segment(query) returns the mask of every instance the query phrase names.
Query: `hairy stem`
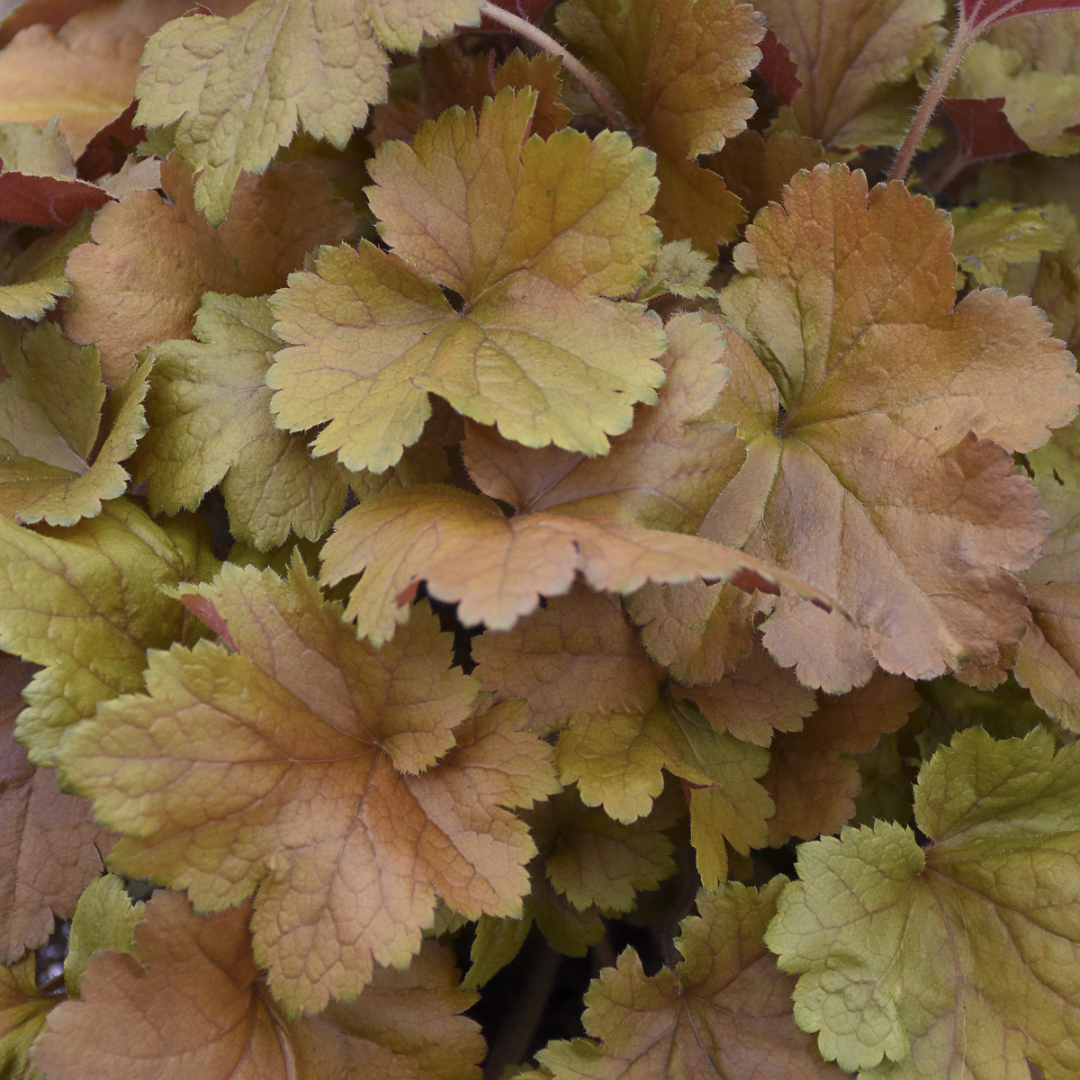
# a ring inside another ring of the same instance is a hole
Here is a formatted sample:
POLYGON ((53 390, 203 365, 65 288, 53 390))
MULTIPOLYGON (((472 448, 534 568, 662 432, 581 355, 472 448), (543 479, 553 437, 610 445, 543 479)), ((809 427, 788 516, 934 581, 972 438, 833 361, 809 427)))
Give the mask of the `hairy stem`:
POLYGON ((533 43, 549 54, 560 58, 565 69, 579 82, 602 113, 609 126, 614 130, 621 130, 626 126, 612 99, 592 73, 572 54, 549 35, 531 23, 489 2, 482 2, 479 7, 482 15, 502 24, 533 43))
POLYGON ((888 176, 889 181, 898 180, 905 181, 917 147, 946 89, 968 48, 977 35, 962 23, 958 27, 949 50, 926 90, 888 176))

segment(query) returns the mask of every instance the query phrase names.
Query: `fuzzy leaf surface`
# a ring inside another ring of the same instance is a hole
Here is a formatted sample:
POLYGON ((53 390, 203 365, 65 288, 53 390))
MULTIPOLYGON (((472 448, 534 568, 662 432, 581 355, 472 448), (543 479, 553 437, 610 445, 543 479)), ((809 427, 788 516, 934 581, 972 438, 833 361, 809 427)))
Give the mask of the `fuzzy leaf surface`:
POLYGON ((525 827, 504 808, 527 804, 557 789, 542 742, 518 730, 522 709, 510 704, 471 716, 479 682, 449 668, 452 650, 434 615, 420 609, 405 632, 378 652, 357 640, 336 605, 325 603, 297 560, 286 583, 271 571, 225 567, 213 585, 184 587, 178 592, 203 618, 224 629, 236 652, 208 643, 151 654, 146 696, 125 696, 66 740, 61 752, 69 784, 97 797, 96 813, 126 834, 110 860, 126 873, 184 887, 200 908, 219 910, 256 892, 253 921, 255 955, 290 1014, 321 1009, 330 997, 354 995, 371 980, 374 963, 403 965, 418 949, 438 896, 468 917, 517 914, 529 881, 524 867, 534 852, 525 827))
POLYGON ((350 1004, 334 1003, 318 1017, 287 1020, 270 1000, 253 957, 247 928, 248 904, 200 918, 181 894, 161 890, 147 903, 144 920, 135 928, 135 956, 109 950, 91 959, 83 983, 83 1001, 65 1003, 52 1013, 50 1027, 34 1048, 34 1063, 53 1080, 170 1080, 196 1075, 207 1080, 324 1080, 384 1076, 391 1080, 410 1080, 420 1074, 438 1080, 480 1080, 476 1064, 485 1050, 474 1023, 459 1015, 475 998, 460 991, 449 951, 429 941, 406 972, 380 970, 364 993, 350 1004))
POLYGON ((306 253, 320 243, 335 243, 351 231, 355 214, 333 195, 330 183, 304 164, 275 165, 259 177, 244 175, 236 187, 234 212, 215 230, 194 208, 192 171, 173 155, 162 165, 160 182, 166 199, 151 191, 133 191, 94 218, 90 243, 74 249, 66 266, 74 290, 64 309, 64 327, 71 339, 80 344, 98 343, 105 382, 113 386, 127 376, 139 350, 167 339, 189 337, 204 292, 213 291, 250 297, 268 293, 284 284, 289 273, 302 265, 306 253))
POLYGON ((1033 487, 1014 473, 1008 451, 1037 448, 1074 415, 1080 395, 1074 362, 1026 298, 1008 298, 998 290, 976 291, 955 305, 948 224, 927 200, 912 197, 898 184, 877 187, 868 195, 863 174, 822 166, 793 180, 784 203, 762 210, 734 258, 741 274, 723 294, 724 312, 751 343, 777 384, 783 420, 759 399, 760 446, 747 459, 767 465, 765 480, 735 481, 721 494, 709 516, 737 515, 754 524, 746 549, 830 590, 853 615, 853 623, 826 622, 783 597, 764 628, 765 644, 784 667, 796 663, 800 682, 836 693, 867 681, 876 661, 889 672, 925 679, 966 664, 994 666, 1025 629, 1028 618, 1019 583, 1010 572, 1029 568, 1044 535, 1033 487))
POLYGON ((333 460, 311 458, 305 438, 276 429, 269 408, 271 392, 265 384, 265 374, 281 342, 272 334, 273 317, 265 299, 206 293, 192 331, 198 341, 170 341, 156 347, 148 407, 149 433, 140 449, 134 471, 137 480, 149 479, 148 494, 153 511, 174 513, 182 507, 196 510, 205 492, 220 482, 233 537, 263 550, 283 543, 292 531, 314 541, 342 511, 347 488, 346 474, 333 460))
POLYGON ((135 123, 161 127, 179 121, 175 139, 182 156, 200 176, 195 191, 195 208, 217 226, 230 210, 232 191, 242 170, 260 174, 280 147, 289 143, 299 124, 312 136, 343 148, 354 128, 364 124, 370 104, 386 99, 388 50, 418 51, 423 35, 448 33, 455 23, 476 23, 477 0, 455 0, 434 4, 427 0, 401 0, 390 4, 377 0, 259 0, 229 19, 201 14, 167 24, 147 43, 136 91, 140 104, 135 123))
POLYGON ((742 131, 755 109, 746 80, 761 57, 756 46, 764 32, 761 17, 750 5, 723 0, 673 0, 659 5, 647 0, 571 0, 559 7, 555 23, 592 70, 599 72, 618 93, 621 106, 643 144, 656 151, 661 189, 654 212, 667 240, 691 239, 696 247, 715 258, 716 245, 731 243, 745 215, 739 202, 716 173, 697 164, 696 157, 718 151, 726 141, 742 131))
POLYGON ((411 146, 396 141, 382 143, 368 169, 376 185, 367 192, 389 254, 369 244, 321 251, 314 272, 297 273, 273 300, 277 334, 295 347, 280 352, 268 376, 278 425, 296 431, 329 423, 312 444, 317 455, 336 451, 348 469, 384 472, 418 438, 431 411, 427 392, 438 394, 461 414, 498 428, 505 437, 532 446, 555 445, 593 455, 608 451, 608 438, 631 427, 635 402, 655 403, 664 370, 652 361, 667 345, 660 324, 636 305, 604 299, 631 291, 644 280, 644 267, 658 248, 658 233, 646 213, 656 193, 652 154, 632 146, 626 134, 604 131, 594 141, 571 129, 525 141, 536 94, 506 90, 486 101, 479 118, 454 108, 418 133, 411 146), (465 303, 457 312, 441 290, 456 292, 465 303))
POLYGON ((1054 739, 1040 727, 1021 740, 996 741, 978 726, 959 733, 922 768, 916 793, 915 820, 932 843, 923 851, 908 828, 882 822, 799 847, 799 881, 786 888, 765 939, 784 970, 801 975, 794 994, 796 1020, 805 1030, 816 1031, 822 1055, 868 1080, 907 1080, 927 1076, 980 1080, 1025 1075, 1030 1060, 1048 1080, 1066 1080, 1080 1068, 1080 1051, 1073 1036, 1080 1012, 1080 905, 1080 798, 1080 758, 1073 743, 1054 753, 1054 739))
POLYGON ((202 523, 186 516, 156 525, 136 503, 120 498, 104 504, 100 515, 63 530, 27 529, 0 517, 0 648, 43 667, 24 691, 29 705, 18 717, 17 735, 35 764, 48 764, 65 728, 93 714, 99 702, 141 688, 147 648, 162 648, 185 636, 187 621, 183 607, 157 588, 211 577, 219 564, 210 551, 210 538, 202 523))
POLYGON ((808 1037, 796 1027, 791 1014, 791 978, 780 972, 760 941, 786 879, 778 876, 760 890, 732 882, 697 895, 698 915, 685 919, 676 945, 683 958, 677 966, 647 977, 634 950, 628 949, 592 983, 586 997, 585 1030, 600 1046, 583 1040, 551 1043, 537 1057, 559 1080, 693 1080, 705 1076, 734 1080, 756 1080, 760 1077, 781 1075, 791 1080, 840 1080, 839 1070, 821 1061, 808 1037))

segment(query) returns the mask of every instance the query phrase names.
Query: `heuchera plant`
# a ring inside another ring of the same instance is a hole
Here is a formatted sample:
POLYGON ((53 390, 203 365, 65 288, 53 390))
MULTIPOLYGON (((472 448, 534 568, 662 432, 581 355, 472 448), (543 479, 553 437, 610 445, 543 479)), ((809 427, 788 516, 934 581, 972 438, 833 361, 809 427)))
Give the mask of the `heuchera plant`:
POLYGON ((55 1080, 431 1078, 435 1080, 765 1080, 1076 1080, 1080 1063, 1080 379, 1080 1, 1069 0, 562 0, 219 0, 25 0, 0 23, 0 1040, 0 1075, 55 1080), (60 925, 69 941, 61 974, 45 969, 43 945, 60 925))

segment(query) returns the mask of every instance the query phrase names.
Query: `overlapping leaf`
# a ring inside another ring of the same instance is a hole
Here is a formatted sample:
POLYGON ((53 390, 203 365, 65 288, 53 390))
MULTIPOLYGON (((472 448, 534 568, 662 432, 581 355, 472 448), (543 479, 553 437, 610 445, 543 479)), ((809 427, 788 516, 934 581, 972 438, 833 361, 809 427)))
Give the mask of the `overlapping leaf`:
POLYGON ((951 215, 954 232, 951 250, 961 267, 977 286, 1002 286, 1007 266, 1037 261, 1043 251, 1056 251, 1064 247, 1065 241, 1045 214, 1033 209, 1013 206, 1001 200, 986 200, 974 207, 958 207, 951 215))
POLYGON ((584 1040, 549 1044, 537 1057, 558 1080, 688 1080, 705 1075, 729 1080, 752 1080, 762 1075, 782 1076, 791 1080, 839 1080, 840 1071, 820 1060, 808 1038, 793 1022, 790 1003, 791 979, 780 972, 760 941, 763 931, 775 909, 776 899, 787 879, 777 877, 759 891, 733 883, 698 893, 698 915, 684 920, 676 944, 683 958, 676 968, 646 977, 638 956, 630 949, 620 956, 616 968, 607 968, 586 994, 585 1030, 600 1045, 584 1040))
MULTIPOLYGON (((703 539, 641 525, 694 529, 706 510, 708 485, 726 483, 739 459, 739 445, 731 429, 708 414, 723 377, 724 341, 718 329, 688 317, 673 321, 669 382, 656 409, 639 411, 638 423, 604 458, 589 459, 554 448, 543 451, 510 447, 505 441, 471 428, 464 454, 482 490, 520 509, 509 520, 491 499, 454 488, 421 487, 371 498, 344 516, 323 550, 323 581, 332 584, 363 569, 364 576, 352 592, 347 613, 374 642, 385 640, 408 615, 407 603, 423 578, 431 597, 460 604, 458 616, 468 626, 479 622, 503 630, 537 607, 540 597, 565 594, 579 572, 594 589, 627 594, 649 581, 689 581, 701 576, 776 593, 781 583, 808 595, 804 582, 776 575, 772 567, 703 539)), ((829 608, 830 600, 815 591, 813 601, 829 608)))
POLYGON ((0 648, 43 667, 24 692, 29 705, 18 717, 18 736, 35 764, 47 764, 65 728, 94 713, 98 702, 141 687, 147 648, 162 648, 185 636, 186 611, 157 588, 209 577, 218 565, 210 550, 209 530, 199 521, 186 516, 156 525, 134 502, 118 499, 105 504, 100 515, 63 530, 24 528, 0 517, 0 648))
POLYGON ((53 933, 54 917, 69 918, 85 886, 101 872, 103 859, 115 838, 94 826, 88 801, 60 793, 54 771, 36 768, 28 762, 26 751, 12 740, 15 718, 24 704, 19 694, 35 672, 31 666, 7 656, 0 658, 0 961, 8 965, 21 957, 26 949, 40 945, 53 933))
POLYGON ((64 325, 73 342, 98 344, 105 381, 113 386, 127 376, 140 349, 167 339, 189 336, 203 293, 212 291, 250 296, 268 293, 284 283, 289 272, 301 266, 306 252, 321 243, 335 243, 353 229, 354 213, 333 196, 329 182, 302 164, 273 166, 260 177, 246 175, 238 182, 234 213, 215 230, 193 208, 193 174, 174 156, 162 164, 161 183, 166 199, 151 191, 133 191, 95 217, 91 232, 93 243, 76 248, 66 264, 74 292, 65 306, 64 325))
POLYGON ((9 240, 10 259, 1 275, 7 284, 0 285, 0 312, 13 318, 40 319, 54 307, 60 297, 70 295, 72 287, 64 271, 67 256, 74 247, 89 240, 90 214, 86 213, 69 229, 39 237, 20 250, 9 240))
POLYGON ((270 392, 264 377, 280 342, 272 333, 273 318, 265 299, 205 294, 193 330, 197 342, 168 341, 154 349, 154 368, 147 407, 150 430, 141 447, 133 470, 137 480, 149 479, 148 493, 153 510, 174 513, 183 506, 195 510, 207 490, 221 482, 232 536, 263 550, 283 543, 291 531, 313 540, 320 536, 342 510, 347 489, 347 474, 333 459, 312 459, 305 438, 276 429, 269 410, 270 392))
POLYGON ((608 436, 628 430, 636 401, 653 402, 664 372, 653 360, 667 344, 659 324, 637 306, 601 298, 629 292, 644 279, 644 266, 659 245, 655 227, 645 214, 656 192, 651 156, 621 133, 603 132, 594 141, 571 129, 525 142, 536 94, 506 90, 486 102, 479 119, 454 109, 418 133, 411 147, 399 142, 382 143, 369 169, 374 181, 368 199, 392 254, 369 245, 322 250, 314 272, 297 273, 273 300, 278 335, 295 346, 280 352, 268 376, 278 425, 296 431, 328 423, 312 445, 319 455, 335 451, 348 468, 383 472, 419 437, 430 412, 428 392, 439 394, 464 416, 498 427, 505 437, 533 446, 555 445, 593 455, 608 450, 608 436), (460 312, 442 294, 446 288, 463 298, 460 312))
POLYGON ((555 22, 592 70, 599 72, 614 87, 632 128, 640 130, 640 140, 658 153, 657 174, 662 184, 654 213, 667 239, 691 238, 697 247, 715 257, 716 243, 731 243, 745 215, 737 197, 727 190, 718 174, 697 164, 694 158, 719 150, 728 139, 742 131, 755 108, 745 82, 761 56, 755 47, 764 33, 761 18, 749 5, 725 0, 674 0, 661 4, 646 0, 571 0, 558 8, 555 22))
POLYGON ((19 337, 18 324, 6 320, 0 324, 0 355, 9 377, 0 382, 0 514, 25 523, 43 521, 55 525, 69 525, 100 512, 103 501, 123 495, 130 477, 120 463, 130 456, 146 427, 143 406, 150 364, 141 365, 107 397, 96 348, 74 346, 55 324, 44 324, 19 337))
POLYGON ((911 108, 918 102, 918 91, 912 76, 945 35, 941 23, 946 7, 940 0, 862 0, 854 4, 847 0, 759 0, 757 5, 765 15, 770 29, 794 60, 801 88, 790 103, 802 132, 831 147, 850 148, 866 145, 899 145, 909 125, 911 108))
POLYGON ((195 206, 216 226, 229 210, 233 188, 242 170, 262 173, 279 147, 288 144, 300 123, 309 134, 342 148, 355 127, 363 125, 371 104, 386 99, 388 50, 416 52, 424 34, 445 34, 456 24, 476 23, 477 0, 448 0, 434 5, 426 0, 402 0, 392 5, 370 0, 256 0, 241 13, 228 19, 202 14, 167 24, 149 42, 141 60, 146 66, 136 85, 140 105, 135 122, 159 127, 177 122, 176 143, 183 157, 200 176, 195 191, 195 206))
POLYGON ((1080 758, 1073 743, 1055 754, 1052 736, 1038 728, 1023 740, 994 741, 982 729, 962 731, 922 769, 916 794, 915 821, 932 842, 924 852, 906 827, 881 823, 799 847, 799 881, 786 888, 765 938, 784 970, 801 975, 795 991, 795 1017, 803 1029, 817 1032, 822 1055, 870 1080, 966 1075, 978 1080, 1026 1074, 1029 1060, 1049 1080, 1065 1080, 1080 1070, 1080 1050, 1074 1036, 1080 1016, 1080 813, 1080 758))
POLYGON ((135 956, 109 950, 92 958, 82 984, 82 1001, 63 1004, 49 1015, 49 1026, 33 1049, 33 1062, 53 1080, 136 1080, 197 1075, 205 1080, 250 1076, 266 1080, 336 1077, 346 1080, 376 1075, 392 1080, 404 1080, 421 1074, 434 1080, 478 1080, 484 1046, 475 1024, 459 1015, 472 1003, 474 996, 459 990, 451 953, 430 941, 405 973, 381 969, 365 992, 350 1004, 334 1003, 318 1017, 287 1020, 270 1001, 252 955, 247 926, 248 904, 199 918, 181 894, 156 892, 135 932, 135 956))
POLYGON ((34 954, 30 953, 10 968, 0 966, 0 1065, 13 1080, 42 1080, 42 1074, 28 1064, 27 1055, 30 1047, 44 1026, 48 1014, 58 1002, 56 998, 39 990, 36 984, 34 954))
POLYGON ((1034 488, 1013 470, 1007 450, 1034 449, 1074 415, 1080 391, 1073 362, 1029 301, 990 290, 972 293, 953 308, 954 263, 948 251, 949 229, 939 212, 898 185, 876 187, 868 196, 862 174, 820 167, 794 181, 783 206, 763 210, 735 257, 742 274, 723 294, 724 310, 757 350, 779 387, 781 415, 758 396, 759 439, 750 441, 745 474, 724 489, 705 524, 728 517, 753 523, 746 549, 832 591, 853 615, 853 622, 819 620, 808 608, 782 597, 765 628, 765 644, 782 665, 796 664, 800 682, 836 692, 867 681, 877 660, 886 670, 924 679, 967 664, 994 666, 1025 629, 1027 616, 1019 583, 1008 571, 1022 571, 1033 563, 1043 539, 1034 488))
POLYGON ((450 668, 450 643, 432 614, 419 610, 405 632, 378 652, 356 640, 336 605, 326 604, 297 560, 286 585, 274 572, 226 567, 213 585, 183 588, 181 596, 237 650, 207 643, 151 655, 147 684, 150 696, 124 696, 68 736, 61 750, 66 780, 78 790, 96 796, 96 813, 128 836, 113 852, 112 863, 127 873, 185 887, 200 908, 219 910, 256 892, 253 921, 255 955, 290 1013, 319 1010, 330 997, 355 995, 372 977, 373 963, 406 965, 433 914, 436 893, 467 917, 517 914, 529 880, 524 867, 534 852, 525 827, 503 808, 524 805, 557 789, 542 742, 519 730, 521 707, 505 705, 471 715, 479 683, 450 668))

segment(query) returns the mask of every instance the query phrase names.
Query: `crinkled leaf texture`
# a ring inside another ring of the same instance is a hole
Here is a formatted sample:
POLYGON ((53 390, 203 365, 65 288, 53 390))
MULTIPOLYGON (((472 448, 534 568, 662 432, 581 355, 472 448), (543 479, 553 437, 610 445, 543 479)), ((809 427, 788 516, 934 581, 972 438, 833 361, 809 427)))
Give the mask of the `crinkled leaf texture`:
POLYGON ((45 669, 35 675, 23 694, 30 705, 18 716, 17 737, 29 750, 32 763, 47 766, 65 728, 94 714, 98 702, 141 688, 147 648, 161 648, 186 637, 189 625, 184 608, 158 588, 209 578, 220 564, 212 554, 209 530, 199 519, 185 515, 157 524, 133 501, 117 498, 103 505, 101 514, 66 529, 24 528, 0 517, 0 648, 45 669))
POLYGON ((779 391, 760 387, 745 398, 739 430, 750 446, 744 471, 720 495, 709 518, 754 522, 744 549, 832 592, 854 618, 826 620, 808 606, 783 596, 764 628, 764 643, 783 666, 796 665, 800 682, 836 693, 867 682, 877 662, 888 671, 926 679, 967 664, 995 666, 1029 621, 1022 588, 1013 574, 1033 564, 1046 532, 1031 482, 1014 474, 1010 451, 1036 448, 1075 414, 1080 393, 1074 362, 1029 300, 993 290, 974 291, 955 306, 948 220, 923 197, 911 197, 899 183, 867 190, 863 173, 822 166, 793 180, 783 202, 762 211, 734 255, 740 274, 721 296, 725 314, 753 346, 779 391))
POLYGON ((276 429, 269 409, 271 392, 264 382, 273 355, 282 344, 272 333, 273 318, 265 299, 205 293, 193 330, 197 341, 169 341, 156 347, 147 408, 150 428, 133 469, 137 480, 149 479, 148 494, 153 511, 174 513, 183 506, 196 510, 205 492, 220 482, 233 538, 263 550, 283 544, 291 532, 316 540, 343 510, 348 476, 335 460, 311 458, 306 438, 276 429))
POLYGON ((459 1015, 475 998, 459 989, 451 953, 433 942, 426 943, 407 971, 379 970, 366 990, 350 1004, 334 1003, 317 1017, 285 1018, 270 999, 253 957, 247 925, 249 904, 200 918, 181 894, 161 890, 146 904, 145 919, 135 928, 135 954, 103 951, 90 960, 82 985, 83 1001, 65 1003, 50 1014, 50 1024, 33 1049, 33 1063, 54 1080, 357 1080, 369 1077, 404 1080, 422 1076, 437 1080, 478 1080, 484 1045, 475 1023, 459 1015))
POLYGON ((791 979, 778 970, 760 940, 786 879, 778 876, 760 890, 733 883, 723 884, 716 892, 700 891, 697 898, 698 914, 682 921, 682 933, 675 943, 683 957, 677 968, 646 977, 637 954, 630 948, 593 983, 586 995, 585 1030, 599 1045, 583 1039, 549 1044, 537 1057, 560 1080, 693 1080, 706 1076, 724 1080, 757 1080, 762 1077, 783 1077, 787 1080, 841 1080, 839 1070, 821 1060, 807 1036, 796 1027, 791 1014, 791 979))
POLYGON ((145 66, 135 88, 140 104, 135 123, 160 126, 178 122, 175 141, 183 157, 199 175, 195 207, 217 226, 229 211, 233 187, 242 170, 261 174, 279 147, 288 144, 300 123, 309 134, 343 148, 354 127, 363 125, 371 103, 386 99, 388 50, 418 51, 423 34, 440 35, 454 26, 478 21, 477 0, 398 0, 389 4, 379 0, 259 0, 229 19, 202 14, 171 21, 150 39, 141 60, 145 66))
POLYGON ((96 797, 97 816, 126 834, 109 860, 121 872, 184 888, 200 910, 220 910, 255 893, 253 921, 255 959, 269 970, 269 986, 291 1014, 321 1010, 330 997, 353 996, 372 979, 373 964, 404 966, 417 951, 439 896, 464 915, 517 915, 529 882, 525 866, 535 851, 524 826, 505 808, 526 805, 557 790, 545 745, 520 728, 522 709, 513 703, 474 713, 478 681, 450 668, 451 643, 427 608, 417 610, 406 631, 378 652, 356 639, 336 604, 327 604, 297 558, 286 582, 272 572, 226 566, 211 586, 183 586, 177 594, 226 638, 231 648, 203 641, 193 648, 150 653, 146 695, 126 695, 70 734, 60 750, 66 781, 74 789, 96 797))
POLYGON ((659 233, 646 213, 656 193, 652 155, 620 132, 603 131, 594 140, 570 129, 526 140, 536 94, 506 89, 485 103, 479 118, 454 108, 420 129, 411 146, 395 141, 382 143, 368 169, 376 185, 366 190, 390 254, 370 244, 321 251, 313 272, 298 273, 273 300, 277 335, 294 346, 279 353, 267 377, 279 426, 296 431, 326 424, 312 445, 317 455, 336 451, 347 468, 384 472, 418 439, 431 411, 427 392, 441 395, 458 413, 499 428, 506 437, 531 446, 556 445, 590 454, 606 452, 609 436, 629 429, 636 401, 653 402, 664 371, 654 361, 667 344, 660 323, 638 305, 605 299, 629 292, 644 281, 646 265, 659 247, 659 233), (460 310, 451 305, 443 290, 459 294, 460 310))
POLYGON ((795 1019, 804 1030, 817 1031, 822 1055, 866 1080, 913 1080, 929 1077, 993 1080, 1028 1076, 1027 1060, 1038 1066, 1047 1080, 1068 1080, 1080 1071, 1080 1049, 1075 1036, 1080 1020, 1080 751, 1074 742, 1054 753, 1054 739, 1045 729, 1036 728, 1025 738, 997 742, 978 726, 959 733, 922 768, 916 793, 915 820, 931 842, 923 851, 908 828, 882 822, 799 847, 798 881, 786 887, 765 938, 784 970, 801 975, 795 991, 795 1019))

